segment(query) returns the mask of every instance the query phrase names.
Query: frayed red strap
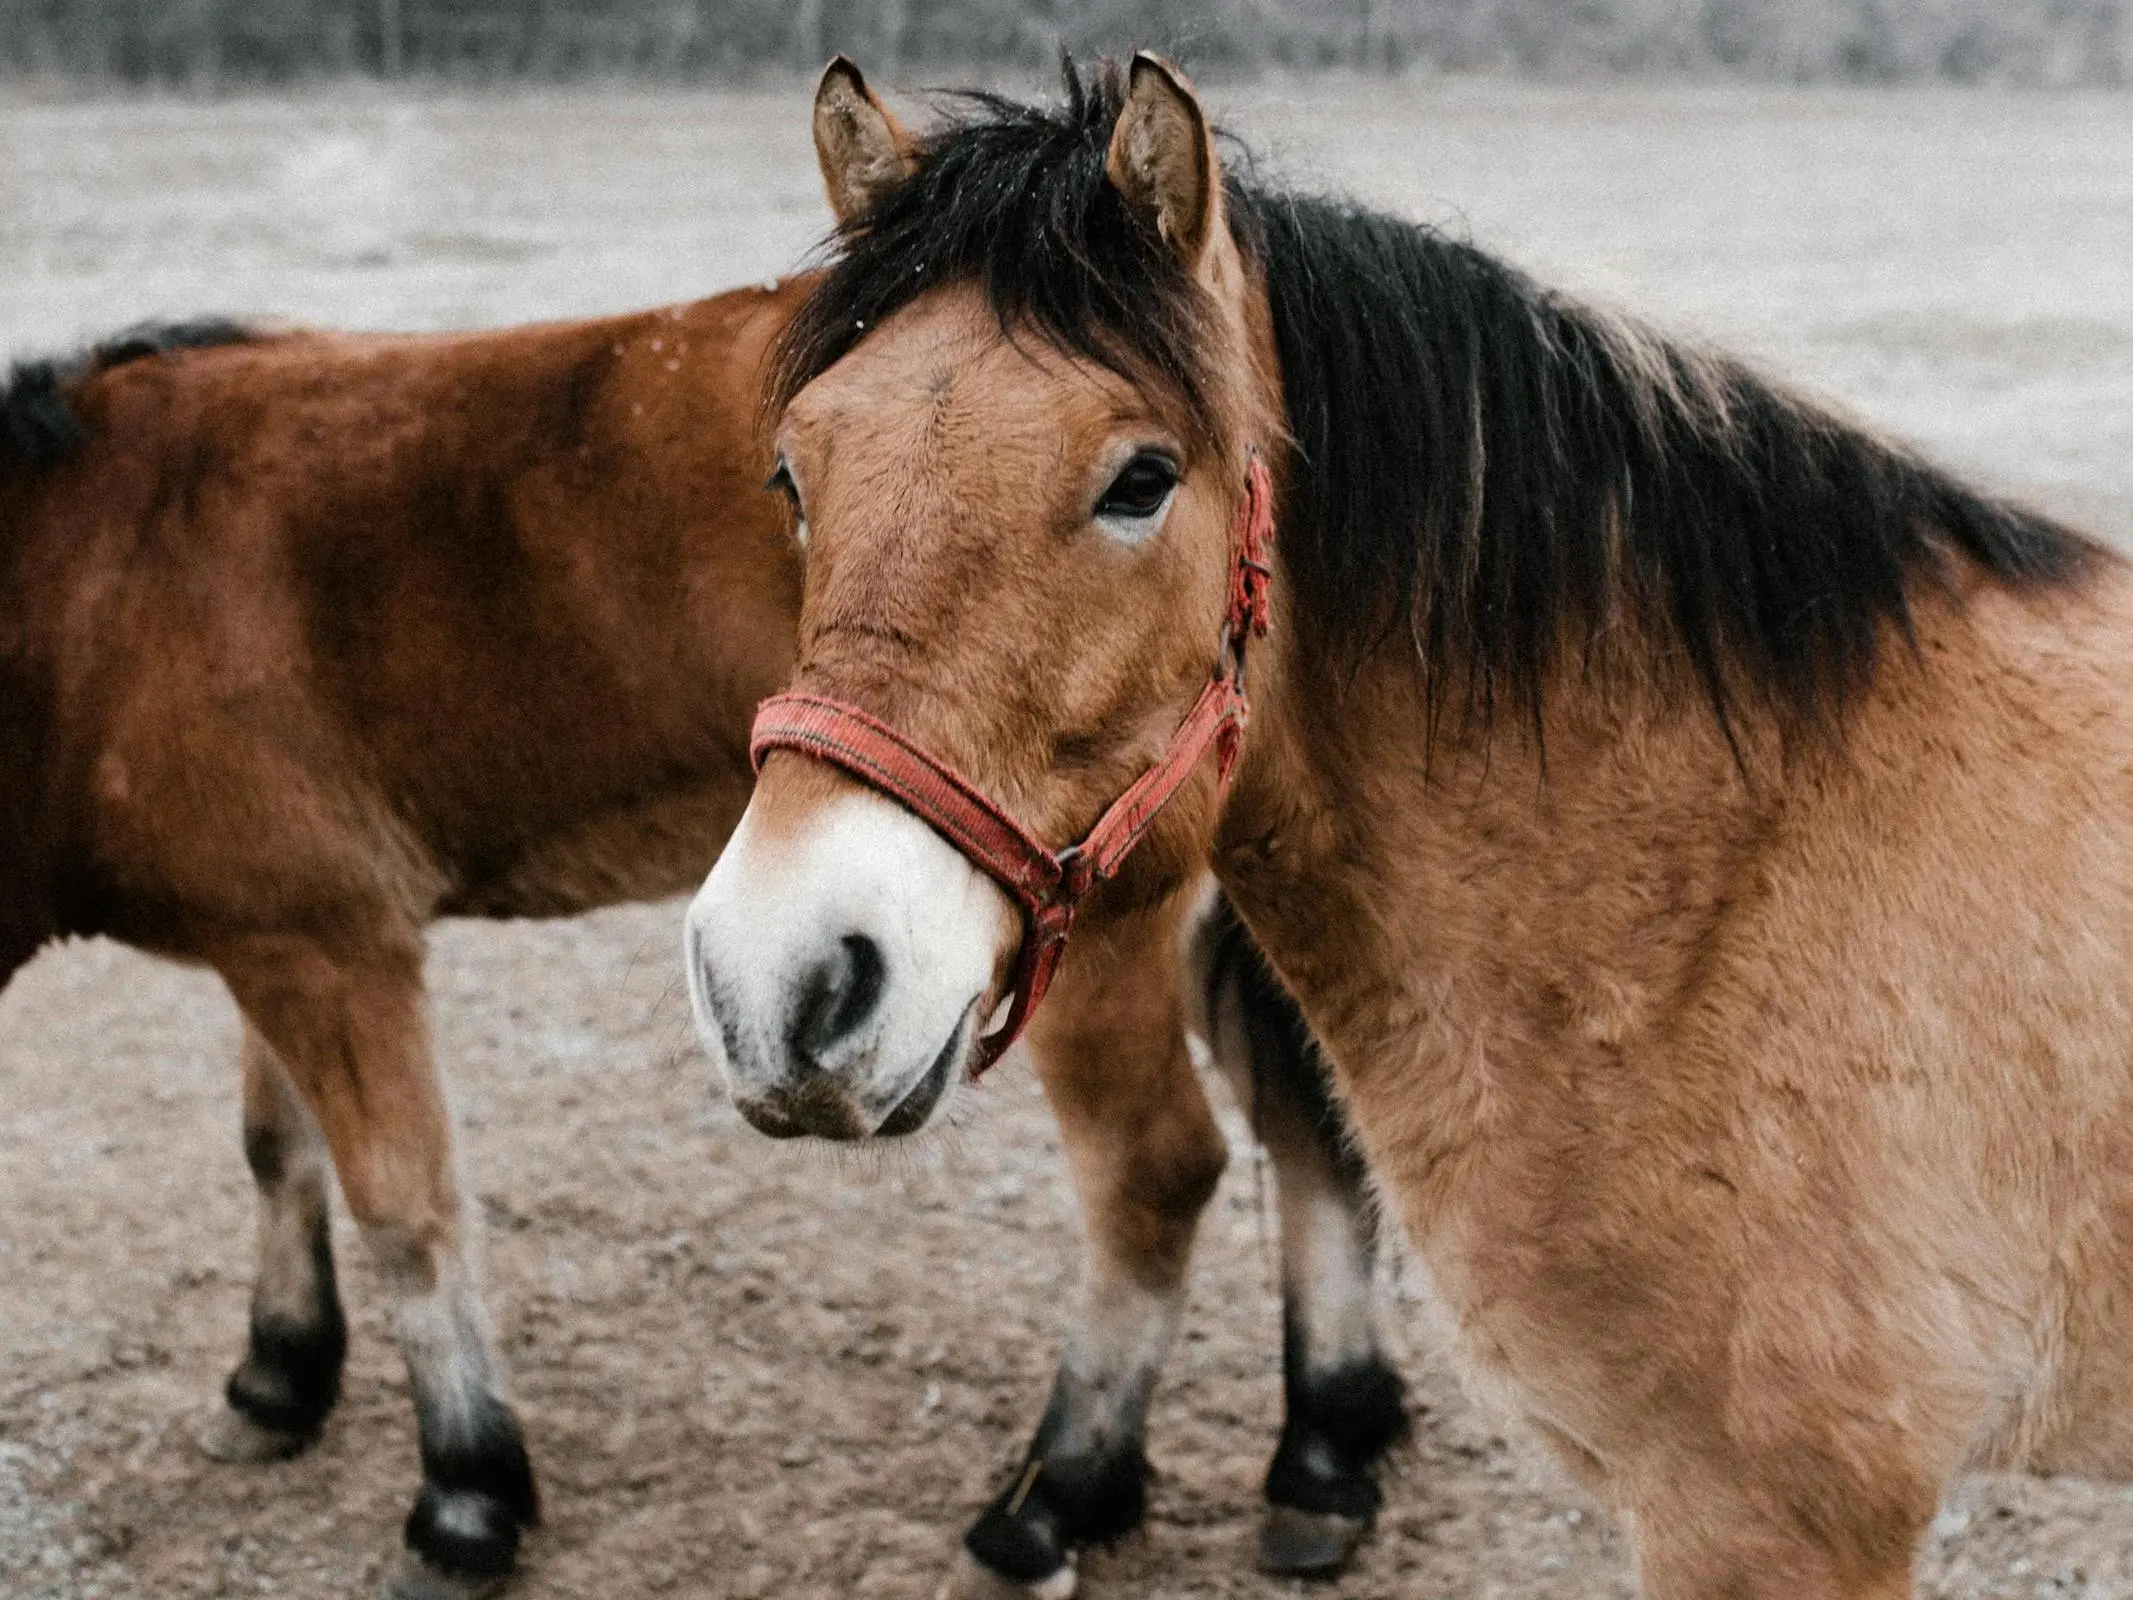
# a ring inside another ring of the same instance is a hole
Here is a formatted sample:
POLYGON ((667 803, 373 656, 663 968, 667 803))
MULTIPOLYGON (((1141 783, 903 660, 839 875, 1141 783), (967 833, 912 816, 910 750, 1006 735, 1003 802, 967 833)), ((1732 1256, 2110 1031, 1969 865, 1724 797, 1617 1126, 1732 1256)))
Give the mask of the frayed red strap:
POLYGON ((1000 1028, 978 1041, 970 1069, 974 1079, 995 1063, 1020 1034, 1058 969, 1078 907, 1096 884, 1114 876, 1161 809, 1213 749, 1220 782, 1227 784, 1241 747, 1249 710, 1242 677, 1246 643, 1267 630, 1272 526, 1271 491, 1268 470, 1255 450, 1248 461, 1245 499, 1234 529, 1228 603, 1217 667, 1156 763, 1110 805, 1080 842, 1056 854, 959 773, 877 718, 854 706, 799 691, 775 696, 760 705, 751 734, 751 760, 758 766, 771 750, 789 750, 827 763, 901 803, 936 830, 1013 898, 1025 914, 1025 932, 1014 973, 1010 1012, 1000 1028))

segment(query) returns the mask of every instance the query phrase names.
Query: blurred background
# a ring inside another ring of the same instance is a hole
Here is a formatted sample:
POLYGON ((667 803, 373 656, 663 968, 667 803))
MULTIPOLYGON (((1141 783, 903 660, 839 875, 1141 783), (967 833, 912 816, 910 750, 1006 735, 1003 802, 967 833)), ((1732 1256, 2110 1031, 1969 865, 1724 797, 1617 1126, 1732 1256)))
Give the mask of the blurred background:
POLYGON ((205 86, 351 74, 562 80, 629 73, 676 79, 732 79, 771 66, 811 67, 838 48, 888 63, 1038 65, 1068 49, 1115 48, 1124 39, 1163 41, 1205 66, 1502 69, 1555 74, 1690 72, 1792 82, 1945 80, 2057 85, 2122 83, 2133 70, 2133 5, 2123 0, 8 0, 0 9, 0 64, 13 71, 205 86))
POLYGON ((636 309, 791 271, 826 230, 806 121, 810 75, 841 49, 920 124, 930 88, 976 81, 1045 94, 1064 50, 1085 57, 1155 44, 1193 70, 1223 120, 1273 172, 1472 237, 1554 282, 1758 358, 1998 485, 2124 537, 2133 527, 2133 0, 0 0, 0 356, 65 347, 144 317, 221 312, 347 327, 443 329, 636 309))

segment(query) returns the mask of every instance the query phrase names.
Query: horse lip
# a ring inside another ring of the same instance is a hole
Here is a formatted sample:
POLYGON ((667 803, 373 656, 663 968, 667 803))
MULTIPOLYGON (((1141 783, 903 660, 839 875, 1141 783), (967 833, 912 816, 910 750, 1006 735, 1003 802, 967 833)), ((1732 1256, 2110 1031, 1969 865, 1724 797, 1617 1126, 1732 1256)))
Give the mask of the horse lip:
POLYGON ((845 1096, 819 1077, 802 1084, 796 1091, 767 1096, 735 1097, 735 1105, 745 1120, 760 1133, 779 1140, 810 1137, 843 1142, 865 1137, 866 1130, 857 1113, 845 1096))
POLYGON ((906 1135, 921 1129, 944 1095, 964 1054, 964 1046, 977 1002, 975 997, 964 1011, 948 1038, 925 1073, 891 1111, 876 1130, 877 1137, 895 1137, 906 1135))
POLYGON ((787 1140, 806 1137, 809 1132, 772 1103, 760 1100, 735 1098, 735 1106, 743 1118, 759 1133, 776 1140, 787 1140))

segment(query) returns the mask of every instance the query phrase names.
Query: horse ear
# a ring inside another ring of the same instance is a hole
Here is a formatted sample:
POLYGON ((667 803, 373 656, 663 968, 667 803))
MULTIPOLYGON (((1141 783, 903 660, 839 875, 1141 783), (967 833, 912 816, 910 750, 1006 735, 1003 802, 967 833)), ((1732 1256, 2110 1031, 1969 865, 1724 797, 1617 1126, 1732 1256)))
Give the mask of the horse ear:
POLYGON ((1144 51, 1133 57, 1126 100, 1109 144, 1106 172, 1129 206, 1150 220, 1161 237, 1177 249, 1189 267, 1197 267, 1219 221, 1222 208, 1219 174, 1210 127, 1195 92, 1182 72, 1163 58, 1144 51))
POLYGON ((826 67, 813 104, 813 130, 818 160, 832 211, 841 224, 851 222, 912 173, 915 165, 915 142, 866 83, 857 65, 841 54, 826 67))

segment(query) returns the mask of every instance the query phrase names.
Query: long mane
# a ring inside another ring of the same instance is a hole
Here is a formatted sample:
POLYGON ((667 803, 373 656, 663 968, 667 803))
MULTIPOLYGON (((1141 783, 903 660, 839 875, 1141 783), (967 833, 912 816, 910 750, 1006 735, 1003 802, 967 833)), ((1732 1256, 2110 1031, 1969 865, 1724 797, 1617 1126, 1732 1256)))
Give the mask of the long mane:
MULTIPOLYGON (((1448 707, 1485 723, 1508 705, 1539 718, 1550 678, 1626 616, 1700 687, 1724 728, 1753 703, 1820 722, 1867 682, 1889 638, 1906 638, 1918 587, 1946 580, 1959 557, 2013 586, 2066 582, 2087 568, 2101 548, 2081 535, 1989 495, 1727 359, 1667 339, 1549 291, 1469 243, 1344 202, 1296 195, 1258 180, 1248 166, 1227 190, 1232 230, 1269 296, 1293 452, 1278 534, 1305 647, 1349 663, 1401 633, 1413 641, 1432 723, 1448 707)), ((1130 216, 1103 174, 1105 151, 1124 96, 1118 69, 1069 67, 1063 101, 1046 108, 972 95, 924 141, 915 174, 839 235, 827 273, 780 343, 769 402, 779 406, 900 307, 945 282, 982 285, 1003 326, 1112 368, 1211 423, 1210 309, 1171 251, 1130 216)))

